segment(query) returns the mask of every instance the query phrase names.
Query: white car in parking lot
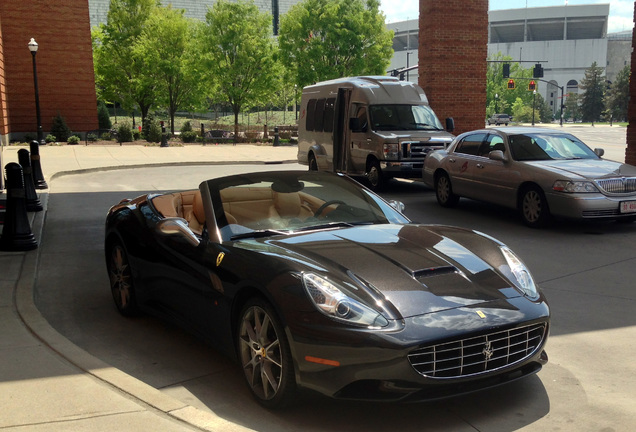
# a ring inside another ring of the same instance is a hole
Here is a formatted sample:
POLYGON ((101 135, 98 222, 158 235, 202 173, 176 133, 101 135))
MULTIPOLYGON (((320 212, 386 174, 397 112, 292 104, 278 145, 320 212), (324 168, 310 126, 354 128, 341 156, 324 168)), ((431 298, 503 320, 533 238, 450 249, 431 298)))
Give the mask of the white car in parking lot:
POLYGON ((575 136, 559 130, 523 127, 492 128, 468 132, 458 136, 446 149, 428 153, 423 170, 423 181, 435 190, 438 203, 445 207, 455 206, 461 196, 518 209, 525 224, 532 227, 543 227, 553 216, 588 219, 618 219, 631 222, 636 219, 636 167, 621 163, 602 159, 603 149, 592 150, 575 136))

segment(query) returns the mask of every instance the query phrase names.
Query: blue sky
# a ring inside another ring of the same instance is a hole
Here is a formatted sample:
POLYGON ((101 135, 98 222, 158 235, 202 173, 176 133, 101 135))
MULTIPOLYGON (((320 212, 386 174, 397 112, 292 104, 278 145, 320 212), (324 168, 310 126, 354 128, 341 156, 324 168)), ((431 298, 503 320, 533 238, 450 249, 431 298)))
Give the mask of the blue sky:
MULTIPOLYGON (((633 28, 634 0, 602 0, 598 1, 592 0, 568 0, 567 5, 574 5, 602 3, 606 4, 610 2, 610 12, 608 26, 608 32, 612 33, 633 28)), ((381 0, 381 9, 386 16, 388 22, 402 21, 408 19, 416 19, 419 15, 419 0, 381 0)), ((489 0, 490 10, 511 9, 530 7, 555 6, 561 6, 566 4, 566 0, 489 0)))

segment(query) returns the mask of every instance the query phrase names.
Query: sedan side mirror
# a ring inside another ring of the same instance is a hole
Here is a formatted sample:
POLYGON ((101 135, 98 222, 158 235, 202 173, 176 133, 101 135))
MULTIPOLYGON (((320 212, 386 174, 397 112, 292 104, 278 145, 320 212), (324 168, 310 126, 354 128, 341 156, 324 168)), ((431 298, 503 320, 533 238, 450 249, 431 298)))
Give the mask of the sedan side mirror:
POLYGON ((191 231, 186 220, 182 218, 167 218, 159 221, 156 226, 156 229, 160 234, 168 236, 180 236, 186 240, 187 242, 196 247, 200 244, 200 241, 195 234, 191 231))
POLYGON ((505 161, 506 159, 504 154, 503 151, 499 150, 494 150, 488 153, 488 155, 489 159, 499 161, 505 161))
POLYGON ((595 147, 594 152, 597 156, 602 157, 604 154, 604 149, 600 148, 596 148, 595 147))

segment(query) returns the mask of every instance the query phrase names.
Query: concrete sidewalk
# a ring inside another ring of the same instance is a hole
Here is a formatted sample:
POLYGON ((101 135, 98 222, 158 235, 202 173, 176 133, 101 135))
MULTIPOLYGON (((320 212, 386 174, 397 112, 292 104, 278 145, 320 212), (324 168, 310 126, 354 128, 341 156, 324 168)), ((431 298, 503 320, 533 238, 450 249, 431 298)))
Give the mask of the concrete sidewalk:
MULTIPOLYGON (((29 252, 0 252, 0 396, 0 429, 44 431, 145 430, 168 431, 197 430, 232 431, 247 430, 215 415, 185 404, 95 358, 70 342, 51 327, 35 307, 33 295, 38 273, 39 253, 37 249, 29 252)), ((118 146, 44 146, 40 148, 42 170, 49 185, 54 178, 66 174, 124 167, 161 165, 250 163, 263 164, 296 161, 296 146, 227 145, 170 147, 118 146)), ((38 191, 44 211, 29 214, 33 233, 38 241, 43 237, 47 208, 48 191, 38 191)), ((17 162, 17 151, 22 147, 4 147, 3 163, 17 162)), ((6 197, 0 192, 0 200, 6 197)))

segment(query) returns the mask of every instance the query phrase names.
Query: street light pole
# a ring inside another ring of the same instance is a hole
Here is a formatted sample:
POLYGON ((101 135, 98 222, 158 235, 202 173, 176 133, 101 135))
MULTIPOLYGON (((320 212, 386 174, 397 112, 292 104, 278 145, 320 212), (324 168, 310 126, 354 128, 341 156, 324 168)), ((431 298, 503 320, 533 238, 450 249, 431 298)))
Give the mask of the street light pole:
POLYGON ((536 94, 536 90, 533 90, 533 104, 532 121, 532 126, 536 125, 535 124, 535 106, 536 94))
POLYGON ((495 113, 498 113, 498 100, 499 96, 497 92, 495 95, 495 113))
POLYGON ((38 82, 37 78, 36 55, 39 46, 33 37, 30 41, 28 44, 28 47, 32 55, 33 71, 34 78, 35 100, 36 107, 37 127, 37 138, 39 143, 43 145, 43 135, 40 110, 39 97, 38 82))

